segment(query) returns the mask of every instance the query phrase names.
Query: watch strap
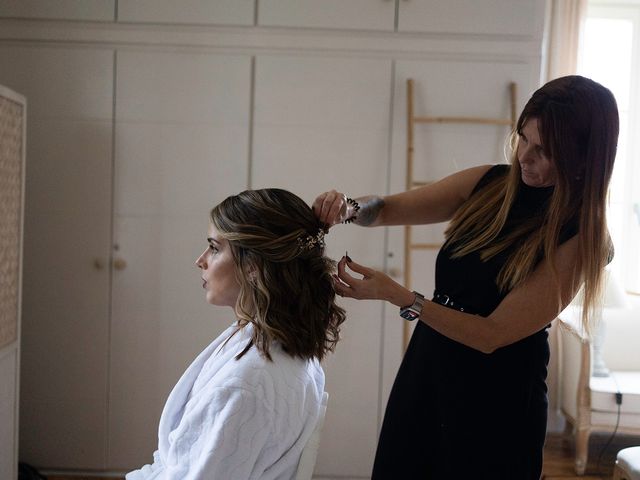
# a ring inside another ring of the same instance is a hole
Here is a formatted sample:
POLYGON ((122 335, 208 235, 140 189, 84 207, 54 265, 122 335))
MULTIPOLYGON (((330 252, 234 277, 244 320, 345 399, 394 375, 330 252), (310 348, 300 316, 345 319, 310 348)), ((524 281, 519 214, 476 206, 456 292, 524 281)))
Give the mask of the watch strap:
POLYGON ((423 295, 416 291, 412 291, 415 295, 415 299, 412 305, 400 308, 400 316, 408 321, 412 321, 420 317, 425 301, 425 299, 423 295))

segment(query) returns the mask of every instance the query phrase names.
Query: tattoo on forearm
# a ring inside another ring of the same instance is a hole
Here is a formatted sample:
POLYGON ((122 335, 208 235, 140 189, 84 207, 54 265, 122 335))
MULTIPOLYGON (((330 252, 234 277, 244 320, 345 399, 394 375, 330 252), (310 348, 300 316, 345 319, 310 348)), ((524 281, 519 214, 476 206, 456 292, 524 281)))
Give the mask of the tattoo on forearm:
POLYGON ((368 226, 374 223, 385 204, 383 198, 376 196, 369 196, 367 197, 358 198, 357 201, 360 205, 360 209, 354 222, 355 223, 361 226, 368 226))

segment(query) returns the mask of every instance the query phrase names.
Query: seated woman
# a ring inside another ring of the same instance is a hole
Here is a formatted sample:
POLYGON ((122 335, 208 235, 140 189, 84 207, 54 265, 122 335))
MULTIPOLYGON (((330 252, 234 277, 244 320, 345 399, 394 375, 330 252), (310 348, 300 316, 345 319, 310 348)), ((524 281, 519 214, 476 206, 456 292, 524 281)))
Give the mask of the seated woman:
POLYGON ((290 479, 295 476, 301 453, 319 418, 324 387, 324 373, 319 363, 328 352, 333 350, 339 338, 339 328, 345 317, 345 311, 336 305, 332 277, 334 262, 324 256, 323 226, 306 203, 292 193, 278 189, 248 190, 226 199, 212 210, 206 249, 195 262, 201 270, 207 302, 233 308, 238 319, 199 355, 177 383, 166 402, 159 424, 159 444, 152 464, 127 474, 126 479, 196 480, 290 479))

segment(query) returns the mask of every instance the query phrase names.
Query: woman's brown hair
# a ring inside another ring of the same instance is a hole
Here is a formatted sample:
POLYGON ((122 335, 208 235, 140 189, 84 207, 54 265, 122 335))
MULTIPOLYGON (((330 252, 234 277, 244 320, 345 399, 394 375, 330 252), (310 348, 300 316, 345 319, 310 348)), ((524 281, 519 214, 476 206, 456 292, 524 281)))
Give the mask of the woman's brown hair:
POLYGON ((254 326, 252 340, 237 357, 241 358, 253 345, 267 358, 271 359, 270 346, 273 341, 278 341, 289 355, 306 359, 316 358, 322 360, 327 352, 333 351, 339 338, 340 325, 345 321, 345 311, 336 304, 332 276, 336 264, 324 255, 323 228, 309 206, 302 199, 284 189, 248 190, 227 198, 211 211, 211 221, 222 237, 228 241, 236 264, 236 276, 241 288, 235 309, 241 327, 250 323, 254 326))
MULTIPOLYGON (((583 323, 588 330, 591 314, 600 301, 604 267, 611 260, 612 246, 606 224, 606 201, 616 153, 619 125, 618 111, 614 96, 609 90, 598 83, 581 76, 567 76, 550 81, 535 92, 524 107, 511 138, 511 169, 508 175, 493 182, 470 197, 454 217, 446 232, 447 243, 454 246, 454 256, 462 256, 474 251, 480 251, 481 259, 486 260, 516 245, 499 275, 498 284, 503 291, 509 291, 529 276, 541 258, 553 259, 559 244, 561 229, 573 219, 578 221, 578 272, 584 284, 583 323), (540 138, 545 155, 552 161, 557 171, 557 179, 546 211, 523 222, 506 235, 500 235, 519 190, 521 181, 521 169, 516 155, 518 139, 526 122, 531 119, 538 119, 540 138)), ((557 281, 557 271, 552 263, 551 267, 557 281)), ((559 304, 563 292, 558 291, 559 304)))

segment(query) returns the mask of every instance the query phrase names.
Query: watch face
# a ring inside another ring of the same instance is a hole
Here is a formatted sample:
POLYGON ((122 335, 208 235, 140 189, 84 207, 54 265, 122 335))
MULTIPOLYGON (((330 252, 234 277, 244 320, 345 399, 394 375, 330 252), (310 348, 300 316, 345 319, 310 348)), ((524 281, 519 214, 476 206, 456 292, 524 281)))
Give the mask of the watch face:
POLYGON ((405 309, 407 310, 403 310, 400 314, 401 317, 410 321, 412 321, 419 317, 419 313, 415 311, 410 309, 405 309))

